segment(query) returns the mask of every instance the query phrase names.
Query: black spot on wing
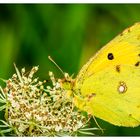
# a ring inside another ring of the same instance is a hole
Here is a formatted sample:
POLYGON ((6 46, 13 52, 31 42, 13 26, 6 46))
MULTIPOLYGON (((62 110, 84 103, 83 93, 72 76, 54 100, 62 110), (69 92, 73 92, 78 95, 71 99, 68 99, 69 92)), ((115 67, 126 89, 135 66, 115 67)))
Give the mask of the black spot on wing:
POLYGON ((119 74, 120 72, 120 65, 117 65, 116 68, 116 70, 119 74))
POLYGON ((140 108, 140 105, 137 105, 137 108, 140 108))
POLYGON ((136 67, 140 65, 140 61, 139 61, 136 63, 135 64, 136 67))
POLYGON ((109 60, 113 60, 114 58, 113 53, 108 53, 107 59, 108 58, 109 60))
POLYGON ((127 29, 128 33, 132 32, 131 31, 130 28, 127 29))
POLYGON ((137 40, 140 40, 140 35, 138 35, 137 38, 137 40))
POLYGON ((123 32, 119 34, 121 35, 119 36, 123 36, 123 32))
POLYGON ((89 94, 87 98, 88 98, 88 102, 89 101, 94 97, 97 95, 94 93, 90 93, 92 94, 89 94))

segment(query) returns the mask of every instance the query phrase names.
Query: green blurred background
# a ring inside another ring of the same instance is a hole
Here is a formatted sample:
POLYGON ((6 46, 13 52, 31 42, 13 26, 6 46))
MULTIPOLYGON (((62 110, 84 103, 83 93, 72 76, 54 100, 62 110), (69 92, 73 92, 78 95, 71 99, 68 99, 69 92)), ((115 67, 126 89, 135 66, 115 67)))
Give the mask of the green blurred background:
MULTIPOLYGON (((78 72, 83 65, 98 50, 104 45, 111 40, 124 29, 129 26, 135 23, 140 21, 140 5, 124 4, 93 4, 89 5, 81 4, 43 4, 27 5, 23 4, 15 5, 13 4, 9 5, 5 5, 1 4, 0 7, 0 77, 6 79, 10 77, 14 72, 14 68, 13 63, 15 62, 18 68, 26 67, 27 71, 33 66, 39 65, 39 71, 37 75, 42 79, 47 79, 49 70, 53 71, 58 78, 62 76, 60 72, 48 59, 49 54, 62 69, 63 71, 67 72, 76 76, 78 72)), ((129 128, 117 127, 110 124, 101 120, 97 119, 97 120, 101 127, 105 129, 104 135, 109 136, 119 136, 124 135, 129 136, 140 135, 140 127, 133 128, 129 128)))

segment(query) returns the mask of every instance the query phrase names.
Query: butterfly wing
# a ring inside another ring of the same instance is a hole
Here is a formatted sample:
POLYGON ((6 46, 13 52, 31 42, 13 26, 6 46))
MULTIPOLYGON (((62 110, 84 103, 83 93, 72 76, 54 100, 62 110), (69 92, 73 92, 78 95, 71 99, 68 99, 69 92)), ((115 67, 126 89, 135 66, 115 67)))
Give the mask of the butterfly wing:
POLYGON ((94 74, 95 74, 99 71, 104 70, 104 68, 106 68, 110 66, 116 65, 126 64, 138 66, 140 62, 140 23, 137 23, 133 25, 133 26, 126 29, 119 35, 106 45, 93 57, 89 60, 87 64, 83 66, 76 79, 76 81, 77 87, 82 85, 82 82, 87 78, 94 74))
MULTIPOLYGON (((81 95, 83 105, 82 108, 83 109, 88 112, 95 116, 100 118, 113 124, 121 126, 136 126, 140 124, 140 73, 140 69, 133 66, 124 65, 120 65, 120 71, 118 72, 115 67, 111 67, 107 68, 103 71, 98 72, 98 74, 93 75, 89 78, 84 80, 84 81, 83 85, 81 89, 82 97, 81 95)), ((77 102, 77 106, 81 106, 81 102, 77 102)))
POLYGON ((140 23, 138 23, 124 31, 104 47, 92 58, 89 61, 81 70, 76 79, 75 86, 75 92, 80 95, 76 96, 80 98, 75 100, 75 104, 80 108, 85 110, 90 113, 100 118, 116 125, 123 126, 136 126, 140 124, 140 83, 139 85, 140 77, 140 70, 139 66, 140 62, 140 23))

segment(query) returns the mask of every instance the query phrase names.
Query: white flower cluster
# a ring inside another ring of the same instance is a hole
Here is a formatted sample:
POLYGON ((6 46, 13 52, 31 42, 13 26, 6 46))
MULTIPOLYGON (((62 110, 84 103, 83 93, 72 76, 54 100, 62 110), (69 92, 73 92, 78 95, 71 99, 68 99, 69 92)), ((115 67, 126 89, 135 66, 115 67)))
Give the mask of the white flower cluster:
POLYGON ((39 78, 33 78, 34 74, 38 71, 38 67, 33 67, 29 73, 25 73, 25 68, 22 69, 20 73, 16 66, 16 73, 8 80, 6 80, 6 86, 3 90, 1 87, 1 93, 4 94, 0 96, 0 101, 6 101, 6 105, 2 108, 5 110, 5 120, 6 118, 5 124, 12 128, 11 130, 15 133, 16 136, 52 136, 77 135, 77 132, 86 125, 88 121, 87 116, 82 115, 82 114, 74 105, 71 98, 66 97, 66 91, 61 85, 61 80, 56 80, 52 72, 49 72, 50 80, 51 78, 52 85, 46 88, 46 81, 42 82, 37 79, 39 78))

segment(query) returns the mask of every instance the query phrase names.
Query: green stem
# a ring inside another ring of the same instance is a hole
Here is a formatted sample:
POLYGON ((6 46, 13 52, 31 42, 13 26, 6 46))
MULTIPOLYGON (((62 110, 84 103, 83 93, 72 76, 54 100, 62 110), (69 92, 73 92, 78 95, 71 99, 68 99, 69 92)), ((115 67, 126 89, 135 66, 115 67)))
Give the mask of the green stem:
POLYGON ((29 136, 31 136, 32 132, 32 131, 34 128, 34 124, 31 120, 29 127, 29 136))
POLYGON ((6 105, 5 114, 4 116, 7 122, 8 119, 8 113, 9 103, 10 102, 6 101, 6 105))

